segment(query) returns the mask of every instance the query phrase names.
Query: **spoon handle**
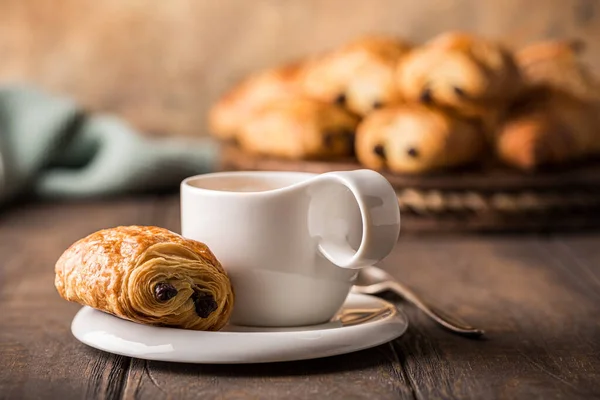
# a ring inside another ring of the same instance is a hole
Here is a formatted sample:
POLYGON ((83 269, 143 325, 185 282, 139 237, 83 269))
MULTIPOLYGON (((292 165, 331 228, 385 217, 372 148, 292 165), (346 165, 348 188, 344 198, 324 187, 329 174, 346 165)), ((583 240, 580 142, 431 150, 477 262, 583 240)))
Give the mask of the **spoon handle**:
POLYGON ((441 312, 441 311, 430 306, 425 303, 410 289, 399 282, 395 281, 390 283, 390 289, 410 303, 412 304, 422 311, 432 319, 445 328, 455 333, 467 336, 478 337, 483 335, 484 331, 470 326, 454 317, 441 312))

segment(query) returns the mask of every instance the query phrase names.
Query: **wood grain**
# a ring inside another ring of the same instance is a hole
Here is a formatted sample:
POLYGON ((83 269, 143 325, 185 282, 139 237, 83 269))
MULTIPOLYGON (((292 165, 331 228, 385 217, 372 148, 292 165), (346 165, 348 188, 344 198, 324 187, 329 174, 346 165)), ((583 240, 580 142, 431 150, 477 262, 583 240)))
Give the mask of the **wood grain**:
POLYGON ((76 341, 70 333, 70 322, 79 307, 61 300, 53 287, 53 264, 64 249, 75 240, 97 229, 123 224, 154 224, 179 231, 178 196, 166 195, 85 202, 23 205, 0 214, 0 398, 173 399, 199 398, 212 399, 269 398, 396 399, 545 399, 556 398, 583 399, 600 397, 600 234, 545 236, 515 235, 402 237, 396 249, 381 265, 435 304, 488 331, 486 340, 471 340, 451 335, 391 295, 384 295, 406 309, 411 323, 407 334, 395 341, 370 350, 318 360, 260 365, 222 366, 151 362, 112 355, 88 347, 76 341))
POLYGON ((221 366, 178 364, 173 364, 135 360, 130 371, 124 398, 159 398, 165 395, 175 399, 201 398, 206 399, 270 399, 274 398, 301 399, 316 397, 360 399, 413 399, 412 390, 401 371, 400 363, 393 355, 390 343, 374 349, 353 354, 317 360, 289 363, 237 366, 221 366))
POLYGON ((418 43, 446 30, 461 29, 500 39, 516 48, 532 41, 547 38, 577 37, 590 44, 584 60, 596 69, 600 69, 600 47, 596 40, 600 35, 600 4, 594 0, 516 0, 506 1, 482 0, 370 0, 292 1, 262 0, 242 1, 234 0, 208 1, 178 0, 155 2, 150 7, 145 0, 116 0, 66 0, 46 1, 0 0, 0 82, 27 82, 76 98, 90 109, 115 112, 129 120, 135 126, 147 132, 194 136, 206 134, 206 110, 223 92, 248 73, 331 48, 362 34, 371 33, 390 33, 418 43))
POLYGON ((253 366, 204 366, 141 361, 101 352, 77 342, 70 333, 70 322, 79 307, 60 299, 54 287, 54 263, 61 253, 75 240, 101 228, 126 224, 155 224, 179 232, 178 197, 169 196, 80 203, 32 205, 12 210, 1 215, 0 240, 0 306, 3 318, 0 328, 0 398, 69 398, 98 399, 171 398, 176 399, 199 398, 284 398, 297 399, 324 394, 338 398, 351 398, 412 399, 412 393, 388 344, 372 350, 323 360, 253 366))
POLYGON ((420 315, 410 312, 412 329, 404 339, 395 343, 402 365, 416 385, 418 398, 501 398, 505 399, 530 398, 593 398, 600 395, 598 352, 600 348, 598 286, 597 250, 590 254, 596 236, 545 239, 532 237, 478 238, 460 240, 450 239, 408 240, 400 243, 397 255, 403 254, 401 262, 389 261, 384 266, 425 295, 474 324, 487 330, 487 339, 480 341, 465 341, 449 336, 420 315), (580 253, 568 254, 563 247, 575 246, 580 253), (574 254, 583 260, 580 265, 574 265, 574 254))
POLYGON ((151 200, 137 199, 104 204, 82 203, 68 207, 56 205, 33 205, 0 215, 0 307, 2 318, 0 325, 0 398, 12 399, 49 398, 114 398, 120 396, 130 360, 126 358, 107 354, 98 357, 93 354, 82 352, 82 346, 73 340, 70 330, 70 321, 79 307, 61 300, 54 287, 54 264, 62 252, 75 240, 103 227, 120 224, 149 223, 156 204, 151 200))

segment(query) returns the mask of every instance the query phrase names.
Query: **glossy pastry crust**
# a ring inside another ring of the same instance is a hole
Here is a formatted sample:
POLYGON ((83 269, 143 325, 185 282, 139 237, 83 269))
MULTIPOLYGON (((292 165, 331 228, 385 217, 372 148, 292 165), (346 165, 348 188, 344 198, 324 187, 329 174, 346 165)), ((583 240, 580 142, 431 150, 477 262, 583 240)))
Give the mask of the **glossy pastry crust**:
POLYGON ((251 117, 257 110, 269 103, 295 97, 299 91, 298 80, 303 67, 302 62, 295 62, 257 73, 251 75, 236 85, 219 99, 208 112, 209 125, 212 135, 224 140, 234 141, 241 128, 247 119, 251 117))
POLYGON ((148 226, 121 226, 96 232, 76 242, 62 254, 55 266, 55 285, 61 297, 138 323, 198 330, 219 330, 226 324, 233 309, 234 295, 229 278, 217 259, 205 244, 184 238, 163 228, 148 226))
POLYGON ((387 109, 372 113, 358 126, 356 142, 356 153, 361 163, 369 168, 380 170, 386 168, 394 172, 408 174, 429 172, 438 169, 458 166, 480 160, 486 150, 486 141, 478 125, 435 108, 417 104, 410 104, 387 109))
POLYGON ((547 85, 560 90, 565 91, 586 100, 598 101, 600 97, 600 82, 592 73, 587 65, 583 62, 582 57, 585 47, 583 43, 576 40, 551 40, 539 42, 525 47, 516 53, 516 59, 524 77, 529 85, 547 85))
POLYGON ((465 117, 478 118, 490 129, 499 118, 498 110, 500 110, 519 94, 522 88, 522 77, 511 52, 500 44, 491 40, 462 32, 448 32, 439 35, 410 52, 399 64, 397 72, 398 87, 403 98, 409 102, 420 102, 451 110, 465 117))
POLYGON ((264 107, 248 120, 239 136, 239 143, 241 147, 249 152, 291 159, 333 159, 347 157, 353 155, 355 130, 358 123, 358 118, 339 106, 304 97, 299 97, 294 99, 274 103, 264 107))
POLYGON ((395 80, 395 72, 399 59, 411 49, 410 43, 392 37, 382 36, 365 36, 352 41, 337 49, 322 55, 308 62, 301 75, 302 90, 308 95, 317 99, 346 107, 354 113, 363 116, 375 109, 398 103, 400 99, 395 80))
POLYGON ((528 172, 547 165, 558 165, 600 154, 600 132, 597 127, 600 126, 600 107, 595 103, 586 101, 579 97, 551 86, 534 87, 517 102, 497 132, 496 149, 498 157, 506 164, 528 172))

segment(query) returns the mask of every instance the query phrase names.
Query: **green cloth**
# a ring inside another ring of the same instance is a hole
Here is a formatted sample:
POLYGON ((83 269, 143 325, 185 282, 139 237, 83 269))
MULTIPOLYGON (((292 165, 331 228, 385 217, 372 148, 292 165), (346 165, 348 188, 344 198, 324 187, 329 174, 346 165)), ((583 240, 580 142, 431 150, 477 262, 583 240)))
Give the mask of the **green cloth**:
POLYGON ((196 140, 176 139, 151 139, 135 131, 125 122, 113 116, 100 114, 87 114, 72 100, 47 93, 28 86, 15 85, 0 87, 0 206, 20 195, 32 194, 41 198, 61 199, 106 196, 144 191, 163 190, 177 187, 182 179, 191 175, 209 172, 214 168, 218 151, 217 144, 208 137, 196 140))

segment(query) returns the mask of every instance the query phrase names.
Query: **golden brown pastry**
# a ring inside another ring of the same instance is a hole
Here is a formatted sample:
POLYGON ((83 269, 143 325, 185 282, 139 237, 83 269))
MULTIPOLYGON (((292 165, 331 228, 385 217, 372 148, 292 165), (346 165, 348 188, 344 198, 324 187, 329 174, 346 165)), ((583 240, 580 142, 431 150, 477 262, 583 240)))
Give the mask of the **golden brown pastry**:
POLYGON ((531 85, 549 85, 585 99, 595 100, 600 99, 600 82, 592 73, 582 59, 582 55, 585 47, 582 42, 575 40, 550 40, 536 43, 527 46, 516 53, 516 59, 526 81, 531 85))
POLYGON ((565 163, 600 153, 600 108, 597 103, 587 101, 554 87, 541 86, 533 88, 517 103, 499 130, 496 145, 498 156, 504 163, 522 170, 531 171, 546 165, 565 163))
POLYGON ((443 168, 453 167, 470 163, 481 158, 486 150, 486 141, 478 125, 451 115, 438 109, 416 103, 403 105, 374 112, 362 121, 357 130, 356 145, 356 153, 360 162, 368 168, 380 170, 386 168, 397 173, 421 173, 443 168))
POLYGON ((298 78, 303 66, 299 61, 251 75, 234 87, 217 101, 209 111, 208 117, 210 130, 213 135, 224 140, 235 140, 240 128, 249 117, 259 108, 271 102, 297 96, 299 90, 298 85, 298 78))
POLYGON ((305 93, 312 97, 328 102, 334 102, 347 108, 358 115, 364 116, 372 110, 396 103, 400 100, 395 81, 395 70, 399 59, 411 49, 409 44, 399 39, 386 36, 365 36, 350 42, 338 49, 319 57, 308 63, 302 74, 302 87, 305 93))
POLYGON ((182 237, 163 228, 148 226, 122 226, 98 231, 76 242, 62 254, 55 266, 55 285, 61 297, 138 323, 198 330, 219 330, 226 324, 233 309, 234 295, 228 276, 218 261, 206 245, 182 237))
POLYGON ((439 35, 423 45, 416 48, 403 58, 398 67, 397 78, 399 89, 403 98, 410 102, 421 102, 452 110, 463 116, 482 120, 488 128, 492 129, 499 118, 503 108, 520 92, 522 85, 520 74, 512 55, 505 47, 491 40, 460 32, 449 32, 439 35))
POLYGON ((358 118, 337 105, 302 97, 273 103, 259 110, 246 122, 238 139, 241 147, 250 152, 292 159, 331 159, 350 156, 353 154, 355 129, 358 123, 358 118))

